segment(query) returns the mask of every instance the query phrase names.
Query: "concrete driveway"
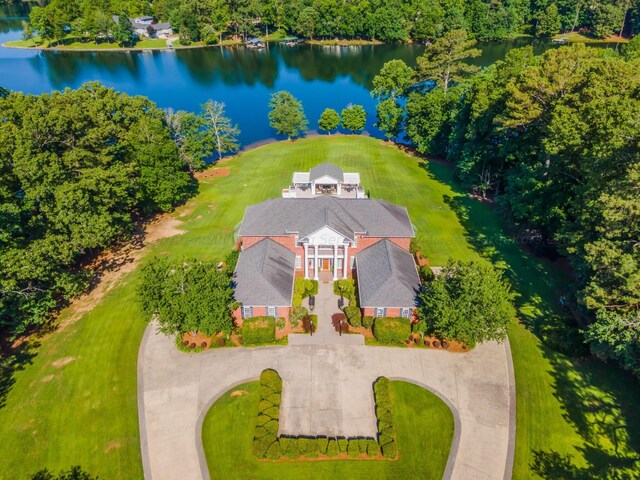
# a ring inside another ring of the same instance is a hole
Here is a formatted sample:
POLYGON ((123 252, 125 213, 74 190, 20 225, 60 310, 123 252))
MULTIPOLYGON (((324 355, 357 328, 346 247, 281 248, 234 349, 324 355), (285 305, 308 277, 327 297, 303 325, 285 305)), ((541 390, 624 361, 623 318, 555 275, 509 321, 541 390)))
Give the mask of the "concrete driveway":
POLYGON ((149 326, 142 342, 138 364, 138 394, 142 452, 145 478, 156 480, 168 479, 199 480, 209 478, 201 442, 202 422, 210 406, 230 388, 257 377, 264 368, 275 368, 283 379, 283 403, 281 409, 281 434, 375 435, 372 383, 379 376, 406 380, 429 389, 445 401, 454 413, 455 433, 445 477, 455 479, 499 479, 511 477, 515 436, 515 389, 509 344, 485 343, 466 354, 455 354, 444 351, 346 345, 312 345, 277 347, 220 349, 197 354, 186 354, 178 351, 172 338, 157 333, 149 326))

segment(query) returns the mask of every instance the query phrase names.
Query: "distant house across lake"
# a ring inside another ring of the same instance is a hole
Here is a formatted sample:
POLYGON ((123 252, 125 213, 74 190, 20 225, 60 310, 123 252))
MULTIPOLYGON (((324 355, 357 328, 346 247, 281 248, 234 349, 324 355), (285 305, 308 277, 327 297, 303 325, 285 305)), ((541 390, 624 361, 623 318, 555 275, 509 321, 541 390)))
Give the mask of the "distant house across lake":
MULTIPOLYGON (((174 34, 170 22, 154 23, 153 17, 147 16, 140 16, 142 17, 130 18, 128 19, 132 25, 134 33, 139 37, 158 38, 167 38, 174 34)), ((112 16, 114 23, 118 24, 120 20, 118 15, 112 16)))

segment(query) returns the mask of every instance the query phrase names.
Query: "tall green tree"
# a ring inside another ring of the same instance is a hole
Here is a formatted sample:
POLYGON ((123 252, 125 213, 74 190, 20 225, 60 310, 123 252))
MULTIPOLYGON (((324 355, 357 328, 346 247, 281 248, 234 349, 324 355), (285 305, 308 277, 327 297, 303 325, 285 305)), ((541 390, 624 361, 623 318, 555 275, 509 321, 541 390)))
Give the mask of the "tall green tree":
POLYGON ((119 239, 125 239, 133 229, 136 218, 171 209, 192 194, 192 180, 184 169, 166 125, 164 112, 146 98, 126 95, 92 82, 79 89, 35 96, 13 93, 0 100, 0 219, 3 227, 0 236, 0 326, 18 333, 30 324, 44 322, 58 303, 82 292, 91 274, 82 268, 82 261, 119 239))
POLYGON ((318 123, 320 130, 326 131, 330 133, 339 127, 341 120, 339 115, 336 110, 327 108, 322 113, 319 119, 318 123))
POLYGON ((136 35, 134 31, 131 23, 126 15, 119 15, 119 21, 115 25, 113 29, 113 37, 116 42, 121 46, 130 46, 134 44, 136 39, 136 35))
POLYGON ((236 151, 239 147, 238 137, 240 133, 238 126, 233 124, 231 119, 225 113, 225 104, 220 102, 209 100, 202 107, 202 111, 201 116, 204 122, 204 125, 210 134, 214 146, 218 154, 218 159, 221 159, 223 154, 236 151))
POLYGON ((404 115, 404 108, 393 98, 388 98, 378 104, 376 109, 377 119, 376 127, 378 127, 384 134, 388 141, 399 136, 402 130, 404 115))
POLYGON ((148 320, 155 320, 161 332, 168 334, 177 334, 189 332, 201 332, 207 335, 212 335, 222 332, 229 334, 235 328, 231 313, 236 305, 233 296, 233 289, 231 283, 231 272, 218 268, 218 262, 205 262, 194 259, 182 259, 171 261, 163 257, 156 257, 142 267, 142 279, 138 292, 139 300, 148 320))
POLYGON ((490 340, 502 341, 506 338, 508 325, 515 317, 516 312, 513 303, 514 296, 509 286, 500 273, 488 264, 476 262, 462 262, 450 261, 433 281, 425 283, 420 294, 420 316, 426 321, 427 333, 446 339, 454 339, 472 347, 477 343, 490 340))
POLYGON ((181 111, 175 112, 171 109, 167 111, 167 124, 170 130, 171 137, 178 149, 179 155, 182 162, 190 172, 201 170, 205 167, 207 158, 210 158, 214 150, 214 145, 211 136, 205 127, 205 121, 202 117, 191 112, 181 111))
POLYGON ((480 55, 480 50, 474 47, 477 41, 468 39, 466 31, 462 30, 455 30, 446 33, 443 37, 436 40, 426 51, 424 55, 418 58, 418 77, 423 80, 433 80, 446 94, 452 82, 459 82, 471 74, 477 72, 479 68, 462 61, 480 55))
POLYGON ((379 74, 374 77, 373 82, 373 88, 371 91, 371 96, 379 98, 388 98, 386 97, 396 98, 404 96, 414 82, 414 78, 415 74, 414 70, 407 66, 405 62, 401 60, 392 60, 385 63, 379 74))
POLYGON ((551 3, 545 10, 540 12, 538 15, 536 27, 536 35, 542 37, 551 37, 559 33, 562 26, 561 19, 558 9, 555 3, 551 3))
POLYGON ((356 131, 361 131, 365 128, 366 122, 367 114, 363 106, 350 104, 342 110, 341 115, 343 129, 344 128, 351 131, 352 133, 356 131))
POLYGON ((308 121, 303 109, 302 103, 290 93, 286 91, 280 91, 271 95, 269 106, 271 110, 268 115, 270 122, 270 126, 275 129, 279 135, 285 135, 289 138, 299 136, 307 129, 308 121))

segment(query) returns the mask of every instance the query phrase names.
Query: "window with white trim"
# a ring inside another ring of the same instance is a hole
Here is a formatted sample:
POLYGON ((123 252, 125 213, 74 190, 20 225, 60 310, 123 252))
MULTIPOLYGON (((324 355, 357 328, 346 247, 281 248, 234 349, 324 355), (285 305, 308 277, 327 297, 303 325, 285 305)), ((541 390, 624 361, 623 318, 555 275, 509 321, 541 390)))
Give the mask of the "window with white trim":
POLYGON ((243 306, 242 309, 242 315, 243 319, 250 318, 253 316, 252 313, 252 307, 248 306, 243 306))
POLYGON ((300 255, 296 255, 295 262, 295 267, 296 269, 300 269, 302 266, 301 262, 302 262, 301 256, 300 255))
POLYGON ((381 318, 386 316, 386 309, 382 307, 377 307, 375 310, 375 317, 381 318))
POLYGON ((401 311, 401 317, 406 318, 410 318, 411 316, 411 309, 409 308, 402 308, 401 311))
POLYGON ((267 307, 266 308, 267 312, 267 316, 276 317, 276 307, 274 306, 269 306, 267 307))

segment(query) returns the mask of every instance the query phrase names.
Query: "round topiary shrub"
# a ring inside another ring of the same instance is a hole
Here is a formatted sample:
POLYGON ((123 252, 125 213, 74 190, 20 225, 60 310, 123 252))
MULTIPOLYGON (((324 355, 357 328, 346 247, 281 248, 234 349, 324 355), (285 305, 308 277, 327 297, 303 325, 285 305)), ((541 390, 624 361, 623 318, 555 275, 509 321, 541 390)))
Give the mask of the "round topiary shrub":
POLYGON ((189 348, 193 350, 194 349, 196 348, 196 343, 191 343, 189 346, 189 348))
POLYGON ((203 342, 200 344, 201 348, 206 349, 208 347, 208 343, 207 342, 203 342))
POLYGON ((445 340, 443 340, 442 343, 442 348, 447 349, 449 345, 447 341, 445 340))
POLYGON ((430 340, 426 339, 424 339, 424 345, 428 347, 432 346, 431 345, 431 344, 430 340))
POLYGON ((440 348, 440 342, 438 340, 434 340, 432 344, 434 348, 440 348))
POLYGON ((225 344, 226 343, 224 338, 221 338, 217 339, 217 345, 220 346, 224 346, 225 344))
POLYGON ((188 340, 184 340, 182 343, 182 345, 186 347, 187 346, 189 345, 189 341, 188 340))

